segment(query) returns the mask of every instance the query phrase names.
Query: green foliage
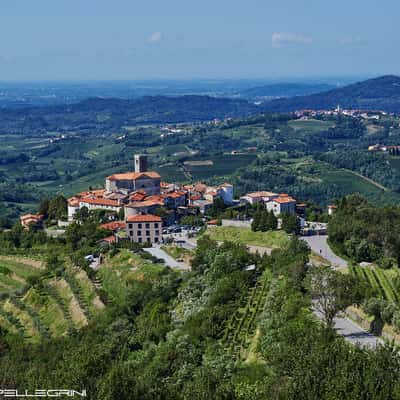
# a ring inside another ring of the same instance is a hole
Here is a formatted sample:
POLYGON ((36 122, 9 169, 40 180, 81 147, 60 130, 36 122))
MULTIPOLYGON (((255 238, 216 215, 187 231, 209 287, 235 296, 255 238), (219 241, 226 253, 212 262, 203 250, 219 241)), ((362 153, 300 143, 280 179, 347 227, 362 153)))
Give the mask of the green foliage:
POLYGON ((291 234, 295 234, 299 232, 300 228, 298 217, 294 214, 289 214, 285 213, 281 215, 282 221, 282 228, 286 233, 291 234))
POLYGON ((383 256, 394 258, 398 261, 400 254, 400 226, 398 222, 400 219, 400 208, 394 206, 390 207, 379 208, 370 204, 364 199, 357 195, 353 195, 345 198, 339 202, 338 207, 333 217, 330 221, 328 228, 329 236, 332 243, 347 256, 358 262, 365 261, 381 261, 383 256))

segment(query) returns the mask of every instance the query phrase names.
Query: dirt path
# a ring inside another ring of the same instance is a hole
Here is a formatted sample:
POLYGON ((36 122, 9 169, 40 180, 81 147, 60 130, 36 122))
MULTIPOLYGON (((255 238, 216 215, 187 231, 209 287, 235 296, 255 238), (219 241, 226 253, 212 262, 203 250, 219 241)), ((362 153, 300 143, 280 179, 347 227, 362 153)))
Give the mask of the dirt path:
POLYGON ((370 183, 381 190, 385 191, 389 191, 389 189, 375 181, 359 173, 348 169, 343 169, 346 171, 352 173, 352 174, 357 176, 370 183))

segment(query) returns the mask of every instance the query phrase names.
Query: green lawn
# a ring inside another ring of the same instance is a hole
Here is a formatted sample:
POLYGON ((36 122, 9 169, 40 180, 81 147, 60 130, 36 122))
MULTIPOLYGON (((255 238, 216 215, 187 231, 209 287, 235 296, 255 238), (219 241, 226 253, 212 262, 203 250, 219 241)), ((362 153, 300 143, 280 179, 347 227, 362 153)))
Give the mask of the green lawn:
POLYGON ((278 248, 284 246, 288 241, 288 235, 282 231, 254 232, 249 228, 231 227, 212 227, 205 232, 211 237, 209 238, 219 241, 230 241, 237 242, 248 245, 261 246, 259 247, 278 248))
POLYGON ((99 275, 102 281, 102 287, 108 294, 112 300, 118 304, 124 304, 127 294, 127 289, 133 281, 153 280, 161 272, 164 267, 152 263, 142 258, 138 255, 133 253, 128 250, 122 249, 116 256, 107 258, 99 270, 99 275))

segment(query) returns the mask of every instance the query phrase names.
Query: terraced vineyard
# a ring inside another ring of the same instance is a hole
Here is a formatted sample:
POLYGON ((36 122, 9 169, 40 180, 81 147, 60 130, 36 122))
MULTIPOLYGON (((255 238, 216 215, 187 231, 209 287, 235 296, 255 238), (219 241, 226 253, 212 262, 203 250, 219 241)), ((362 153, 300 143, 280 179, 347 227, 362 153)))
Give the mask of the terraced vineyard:
POLYGON ((270 286, 272 275, 270 271, 266 270, 258 280, 255 286, 250 289, 247 298, 243 299, 243 307, 238 308, 231 318, 224 333, 222 341, 227 351, 232 354, 236 361, 245 358, 247 350, 251 343, 251 341, 255 334, 257 326, 257 318, 263 310, 267 297, 270 286))
POLYGON ((0 256, 0 294, 11 293, 16 291, 25 285, 28 278, 35 275, 38 275, 44 267, 42 263, 39 261, 20 257, 20 258, 5 256, 0 256))
POLYGON ((394 279, 398 276, 400 280, 400 273, 394 270, 386 270, 376 267, 370 267, 350 266, 349 269, 350 273, 358 279, 364 282, 375 290, 376 294, 381 298, 388 301, 398 304, 400 300, 400 295, 394 283, 394 279))
MULTIPOLYGON (((19 334, 29 341, 36 342, 54 337, 63 336, 86 325, 90 319, 100 312, 104 305, 100 300, 96 293, 95 287, 83 270, 75 269, 68 267, 63 277, 56 277, 48 273, 40 275, 39 281, 29 288, 21 281, 22 290, 16 292, 12 290, 7 294, 3 295, 3 299, 0 303, 0 325, 11 333, 19 334)), ((12 276, 18 272, 23 276, 29 276, 31 272, 24 264, 23 268, 18 261, 8 258, 6 266, 10 269, 17 266, 6 274, 12 276)))

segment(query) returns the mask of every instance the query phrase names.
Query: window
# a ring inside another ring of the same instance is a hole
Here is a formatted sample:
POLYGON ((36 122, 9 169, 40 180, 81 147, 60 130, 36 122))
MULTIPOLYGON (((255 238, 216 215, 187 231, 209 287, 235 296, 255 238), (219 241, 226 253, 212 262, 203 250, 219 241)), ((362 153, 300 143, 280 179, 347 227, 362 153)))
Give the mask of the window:
POLYGON ((133 231, 130 231, 129 234, 132 238, 133 235, 133 231))
POLYGON ((140 230, 137 231, 137 236, 142 236, 142 231, 140 230))
POLYGON ((142 228, 142 224, 140 222, 138 225, 139 230, 140 229, 142 228))
POLYGON ((148 229, 150 228, 150 224, 148 223, 147 222, 145 226, 147 230, 148 229))
POLYGON ((133 229, 133 224, 129 224, 129 229, 133 229))
POLYGON ((158 228, 158 223, 155 223, 154 226, 156 228, 158 228))
POLYGON ((156 243, 160 242, 159 241, 158 237, 155 237, 154 242, 156 243))
POLYGON ((156 230, 155 232, 155 236, 156 234, 158 237, 159 233, 159 230, 156 230))
POLYGON ((142 238, 138 238, 138 242, 141 243, 142 243, 142 238))
POLYGON ((150 231, 148 230, 146 230, 146 236, 150 236, 150 231))

